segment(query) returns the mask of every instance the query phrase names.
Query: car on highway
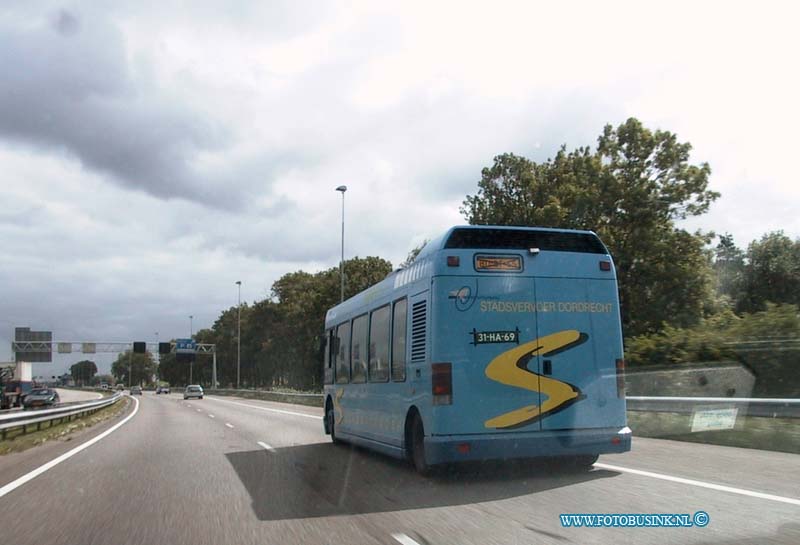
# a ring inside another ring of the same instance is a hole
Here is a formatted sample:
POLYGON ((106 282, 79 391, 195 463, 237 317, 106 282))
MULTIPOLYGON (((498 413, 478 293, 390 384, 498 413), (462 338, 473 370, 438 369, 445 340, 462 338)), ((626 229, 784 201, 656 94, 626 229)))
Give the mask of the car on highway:
POLYGON ((25 398, 23 402, 23 407, 27 409, 35 407, 50 406, 60 403, 60 396, 56 390, 49 388, 38 388, 32 390, 25 398))
POLYGON ((119 391, 124 391, 125 388, 123 384, 117 384, 116 386, 116 390, 119 391))
POLYGON ((184 389, 183 399, 185 400, 194 397, 201 399, 203 399, 203 395, 204 393, 202 387, 198 385, 189 385, 184 389))
POLYGON ((132 388, 131 386, 130 393, 132 395, 141 395, 143 394, 142 389, 140 386, 133 386, 132 388))
POLYGON ((170 387, 168 386, 158 386, 155 393, 158 394, 169 394, 170 392, 170 387))

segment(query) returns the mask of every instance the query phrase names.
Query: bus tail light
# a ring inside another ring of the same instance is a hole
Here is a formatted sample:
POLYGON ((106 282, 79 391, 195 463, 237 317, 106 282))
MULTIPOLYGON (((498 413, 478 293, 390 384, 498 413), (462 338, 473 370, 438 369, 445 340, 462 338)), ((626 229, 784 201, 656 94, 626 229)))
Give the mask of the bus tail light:
POLYGON ((616 359, 616 373, 617 395, 621 398, 625 397, 625 368, 624 359, 616 359))
POLYGON ((448 362, 446 363, 432 363, 432 383, 433 405, 448 405, 452 404, 452 364, 448 362))
POLYGON ((600 260, 599 265, 601 271, 611 271, 611 263, 608 261, 601 261, 600 260))
POLYGON ((447 256, 447 266, 452 267, 458 267, 460 264, 460 260, 459 256, 447 256))

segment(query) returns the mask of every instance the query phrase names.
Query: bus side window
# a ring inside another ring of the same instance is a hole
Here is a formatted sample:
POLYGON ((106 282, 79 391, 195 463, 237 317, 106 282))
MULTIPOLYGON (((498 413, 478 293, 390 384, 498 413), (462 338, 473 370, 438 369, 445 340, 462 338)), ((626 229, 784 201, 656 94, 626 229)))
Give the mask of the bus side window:
POLYGON ((368 328, 367 315, 365 314, 354 319, 352 327, 352 349, 351 364, 351 382, 356 383, 361 383, 366 382, 367 376, 367 344, 368 328))
POLYGON ((393 381, 404 381, 406 378, 406 355, 407 315, 407 308, 408 304, 407 299, 404 298, 395 302, 393 308, 392 333, 392 364, 391 373, 393 381))
POLYGON ((389 378, 390 325, 390 304, 371 312, 370 325, 369 378, 370 382, 387 382, 389 378))
POLYGON ((324 357, 324 371, 323 384, 333 384, 334 371, 332 361, 334 340, 333 334, 333 330, 331 328, 325 332, 324 357))
POLYGON ((336 335, 335 339, 336 349, 336 367, 335 371, 336 379, 336 383, 342 384, 349 382, 350 371, 349 367, 350 343, 350 323, 347 322, 340 325, 336 328, 336 335))

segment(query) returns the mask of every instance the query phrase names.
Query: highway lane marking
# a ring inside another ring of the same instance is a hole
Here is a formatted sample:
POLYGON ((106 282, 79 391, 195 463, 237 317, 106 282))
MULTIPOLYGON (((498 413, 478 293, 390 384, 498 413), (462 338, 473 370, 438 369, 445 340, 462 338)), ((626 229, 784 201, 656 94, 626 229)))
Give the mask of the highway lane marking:
POLYGON ((283 410, 264 407, 246 404, 227 400, 223 400, 218 398, 212 397, 207 398, 215 401, 257 409, 266 411, 292 415, 305 417, 310 418, 318 419, 322 419, 322 416, 312 415, 305 413, 296 412, 283 410))
POLYGON ((733 487, 679 477, 658 473, 634 469, 602 463, 595 463, 594 467, 626 473, 628 473, 699 487, 757 498, 796 505, 800 506, 800 499, 774 495, 733 487))
POLYGON ((214 418, 216 417, 214 415, 209 413, 208 416, 213 419, 214 418))
POLYGON ((259 441, 258 444, 265 449, 269 451, 269 452, 276 453, 276 450, 271 446, 266 443, 259 441))
POLYGON ((195 410, 198 412, 202 412, 202 409, 199 408, 195 410))
POLYGON ((403 545, 420 545, 419 543, 405 534, 401 533, 394 533, 391 534, 394 539, 403 545))
POLYGON ((226 422, 225 425, 226 426, 232 429, 235 427, 231 424, 226 422))
POLYGON ((135 416, 139 409, 139 401, 131 396, 128 396, 134 401, 135 405, 134 409, 131 414, 107 430, 93 438, 24 475, 0 488, 0 498, 59 464, 98 442, 118 429, 125 424, 135 416))

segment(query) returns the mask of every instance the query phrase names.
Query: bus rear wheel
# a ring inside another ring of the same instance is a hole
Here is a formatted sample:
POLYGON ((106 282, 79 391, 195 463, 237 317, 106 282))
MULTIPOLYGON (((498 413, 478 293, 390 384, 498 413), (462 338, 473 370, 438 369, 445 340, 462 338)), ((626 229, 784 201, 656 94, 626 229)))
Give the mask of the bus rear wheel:
POLYGON ((583 455, 578 455, 571 457, 570 462, 574 467, 583 468, 589 468, 599 459, 599 454, 585 454, 583 455))
POLYGON ((327 404, 326 411, 325 417, 326 417, 331 438, 333 444, 339 444, 341 441, 336 437, 335 430, 335 417, 333 408, 331 404, 327 404))
POLYGON ((424 429, 422 421, 418 414, 413 417, 411 426, 410 441, 410 457, 416 471, 421 475, 425 476, 430 474, 432 467, 426 462, 424 439, 424 429))

